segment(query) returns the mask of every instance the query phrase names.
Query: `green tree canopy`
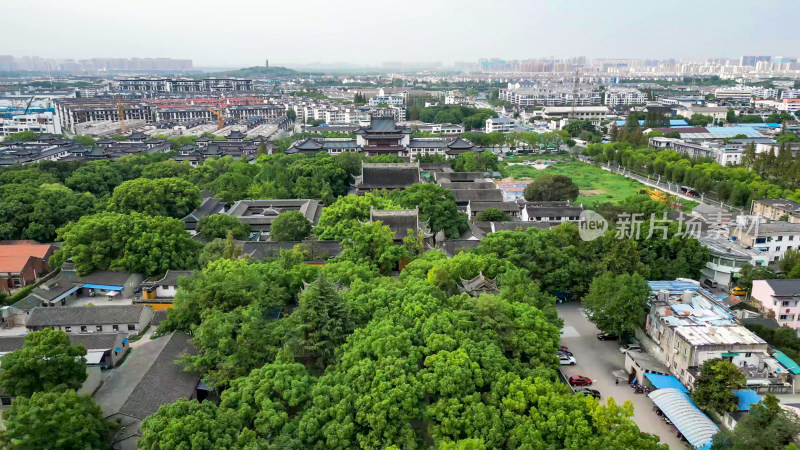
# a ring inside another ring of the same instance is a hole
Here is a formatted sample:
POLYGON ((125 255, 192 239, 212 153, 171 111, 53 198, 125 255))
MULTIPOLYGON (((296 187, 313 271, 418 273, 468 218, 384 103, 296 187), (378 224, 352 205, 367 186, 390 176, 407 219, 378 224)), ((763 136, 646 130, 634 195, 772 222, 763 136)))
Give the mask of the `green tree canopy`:
POLYGON ((250 233, 250 225, 239 221, 236 217, 225 214, 214 214, 202 218, 198 221, 197 232, 211 238, 225 238, 229 232, 232 233, 234 238, 241 240, 247 239, 250 233))
POLYGON ((511 219, 509 215, 502 211, 498 209, 494 208, 487 208, 486 210, 479 212, 476 216, 475 221, 510 221, 511 219))
POLYGON ((418 207, 420 220, 428 222, 431 232, 435 233, 440 231, 444 232, 447 238, 453 239, 457 238, 469 227, 467 215, 459 211, 452 193, 447 189, 432 183, 418 183, 407 189, 394 191, 390 193, 389 197, 402 207, 412 209, 418 207))
POLYGON ((139 450, 160 450, 173 448, 210 449, 229 449, 246 448, 248 443, 252 445, 252 433, 241 432, 241 422, 234 410, 223 409, 218 408, 213 402, 182 399, 170 404, 162 405, 157 412, 143 420, 141 428, 142 436, 138 444, 139 450))
POLYGON ((579 196, 579 189, 569 176, 559 175, 542 174, 531 182, 526 186, 523 195, 527 201, 573 201, 579 196))
POLYGON ((312 223, 299 211, 287 211, 280 214, 270 225, 270 240, 275 241, 300 241, 305 239, 312 233, 312 223))
POLYGON ((789 445, 795 442, 796 437, 800 432, 800 420, 797 415, 780 407, 778 399, 772 394, 768 393, 763 401, 750 407, 748 414, 738 421, 733 431, 724 430, 714 436, 712 450, 723 450, 727 449, 740 450, 778 450, 789 449, 789 445))
POLYGON ((583 304, 592 320, 601 330, 621 336, 633 333, 635 329, 642 324, 647 308, 647 303, 650 293, 650 289, 645 279, 639 273, 614 275, 610 272, 606 272, 594 279, 587 294, 583 299, 583 304))
POLYGON ((78 274, 84 275, 96 270, 123 270, 148 276, 165 272, 169 269, 191 269, 197 265, 197 257, 201 244, 195 241, 186 233, 183 222, 177 219, 162 217, 154 217, 138 213, 124 214, 107 212, 82 217, 76 222, 71 222, 58 231, 58 239, 63 242, 60 250, 55 253, 52 262, 57 266, 68 260, 72 261, 78 274))
POLYGON ((733 364, 729 361, 717 358, 704 361, 700 368, 700 372, 695 381, 695 388, 691 395, 696 404, 702 409, 708 411, 715 411, 719 413, 737 411, 738 399, 732 391, 744 387, 746 380, 744 374, 733 364))
POLYGON ((334 359, 334 350, 345 342, 346 337, 352 332, 355 326, 348 304, 343 301, 338 294, 335 286, 321 273, 317 279, 306 287, 299 297, 298 308, 292 316, 297 322, 300 334, 299 339, 300 355, 305 358, 310 358, 313 364, 321 368, 327 367, 334 359))
POLYGON ((88 395, 79 395, 73 389, 62 392, 36 392, 30 397, 17 397, 4 416, 8 439, 12 449, 27 450, 53 449, 58 450, 87 449, 92 450, 103 450, 109 448, 109 424, 101 410, 88 395))
POLYGON ((71 346, 66 332, 47 329, 26 334, 22 348, 7 354, 1 358, 0 383, 7 395, 29 397, 36 392, 57 392, 69 389, 75 390, 80 388, 87 377, 85 356, 87 350, 81 345, 71 346))
POLYGON ((139 212, 153 216, 166 216, 180 219, 192 212, 200 203, 200 190, 190 182, 177 178, 160 178, 156 179, 138 178, 124 182, 115 188, 109 204, 109 210, 121 213, 139 212))

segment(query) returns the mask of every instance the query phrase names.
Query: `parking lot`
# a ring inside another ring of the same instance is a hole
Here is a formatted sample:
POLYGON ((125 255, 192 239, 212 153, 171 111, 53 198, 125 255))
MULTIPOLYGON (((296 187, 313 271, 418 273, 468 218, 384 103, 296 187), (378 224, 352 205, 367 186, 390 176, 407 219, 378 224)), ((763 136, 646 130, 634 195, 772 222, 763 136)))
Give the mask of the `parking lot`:
POLYGON ((644 394, 635 394, 632 388, 622 381, 617 386, 613 372, 624 368, 624 355, 620 353, 617 341, 600 341, 595 337, 599 331, 586 317, 578 304, 574 303, 558 304, 558 312, 564 323, 561 344, 567 346, 576 359, 578 364, 571 366, 561 366, 564 376, 581 375, 591 378, 593 382, 591 388, 599 391, 602 395, 601 402, 605 403, 607 397, 613 397, 618 404, 630 399, 634 407, 634 419, 641 431, 654 434, 660 437, 661 442, 668 444, 672 449, 688 448, 677 436, 677 430, 673 425, 668 425, 654 412, 652 401, 644 394))

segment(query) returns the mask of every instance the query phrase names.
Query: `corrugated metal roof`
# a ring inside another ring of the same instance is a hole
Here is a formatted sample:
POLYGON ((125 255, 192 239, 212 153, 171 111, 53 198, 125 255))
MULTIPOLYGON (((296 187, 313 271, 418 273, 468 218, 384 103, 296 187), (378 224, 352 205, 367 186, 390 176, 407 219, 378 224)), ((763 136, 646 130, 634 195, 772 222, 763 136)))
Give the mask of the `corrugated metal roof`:
POLYGON ((684 326, 676 328, 676 332, 689 342, 692 346, 735 344, 767 344, 765 341, 743 326, 722 326, 700 325, 698 326, 684 326))
POLYGON ((750 411, 751 405, 760 403, 762 399, 755 391, 749 389, 734 390, 733 393, 737 396, 738 400, 738 404, 737 409, 740 411, 750 411))
POLYGON ((777 361, 785 367, 793 374, 800 374, 800 366, 792 359, 779 350, 775 350, 773 356, 777 361))
POLYGON ((648 395, 672 422, 680 432, 694 448, 703 448, 709 445, 714 435, 719 432, 719 428, 694 404, 687 394, 676 388, 664 388, 654 391, 648 395))
POLYGON ((661 290, 668 290, 672 294, 680 294, 686 290, 697 291, 699 290, 699 284, 683 281, 649 281, 648 284, 650 286, 651 292, 656 293, 661 290))
POLYGON ((656 389, 671 388, 677 389, 683 392, 689 392, 678 379, 674 376, 651 373, 647 372, 649 373, 645 373, 645 377, 651 382, 656 389))

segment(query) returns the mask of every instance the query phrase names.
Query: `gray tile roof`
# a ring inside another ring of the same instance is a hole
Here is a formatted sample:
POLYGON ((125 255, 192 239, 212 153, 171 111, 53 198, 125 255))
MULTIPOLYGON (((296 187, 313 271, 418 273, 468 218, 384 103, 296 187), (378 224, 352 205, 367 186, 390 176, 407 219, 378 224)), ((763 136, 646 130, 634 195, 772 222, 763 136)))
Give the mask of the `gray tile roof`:
POLYGON ((194 373, 184 371, 183 367, 175 363, 183 353, 196 353, 188 335, 181 333, 175 333, 160 338, 169 340, 131 394, 120 409, 119 413, 141 419, 143 419, 156 412, 161 405, 173 402, 182 398, 194 398, 195 389, 201 377, 194 373))
POLYGON ((420 183, 420 172, 419 165, 415 163, 362 163, 362 174, 358 187, 362 189, 401 188, 409 187, 416 183, 420 183))
POLYGON ((35 327, 89 325, 120 324, 135 323, 139 321, 146 308, 151 307, 143 305, 110 305, 106 306, 47 307, 37 307, 32 309, 26 324, 27 328, 35 327))
POLYGON ((114 286, 124 286, 127 280, 131 277, 132 273, 121 271, 117 271, 103 270, 101 271, 95 271, 85 276, 77 277, 73 280, 75 283, 86 284, 94 284, 114 286))
POLYGON ((467 203, 470 201, 488 201, 499 202, 503 201, 502 191, 498 189, 451 189, 456 202, 459 203, 467 203))
MULTIPOLYGON (((104 350, 113 348, 118 341, 121 342, 127 335, 127 333, 93 333, 89 334, 67 334, 69 340, 72 345, 82 344, 86 350, 104 350)), ((0 353, 11 352, 22 348, 24 343, 24 336, 0 336, 0 353)))
POLYGON ((776 279, 774 280, 766 280, 766 282, 773 290, 776 296, 800 296, 800 279, 776 279))
POLYGON ((390 228, 394 235, 394 241, 402 241, 408 234, 408 229, 418 233, 419 228, 418 211, 415 209, 406 209, 402 210, 370 210, 370 221, 379 221, 390 228))

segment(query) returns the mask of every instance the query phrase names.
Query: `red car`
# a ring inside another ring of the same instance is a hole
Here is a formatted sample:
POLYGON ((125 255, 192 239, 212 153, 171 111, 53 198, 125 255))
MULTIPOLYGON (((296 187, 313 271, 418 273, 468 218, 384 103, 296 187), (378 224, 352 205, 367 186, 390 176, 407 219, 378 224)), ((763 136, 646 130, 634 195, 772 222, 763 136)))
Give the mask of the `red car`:
POLYGON ((571 376, 568 381, 570 385, 575 386, 588 386, 592 385, 592 380, 589 378, 584 376, 576 375, 575 376, 571 376))

